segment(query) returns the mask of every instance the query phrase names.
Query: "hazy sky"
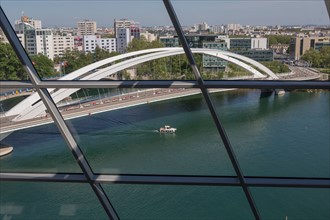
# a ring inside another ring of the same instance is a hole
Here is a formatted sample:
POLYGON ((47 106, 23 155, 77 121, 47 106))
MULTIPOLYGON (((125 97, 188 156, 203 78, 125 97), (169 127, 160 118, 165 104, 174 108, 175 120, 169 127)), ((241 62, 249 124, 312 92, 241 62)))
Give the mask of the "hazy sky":
MULTIPOLYGON (((244 25, 271 25, 310 24, 329 25, 329 19, 325 5, 324 0, 223 0, 171 0, 182 25, 192 25, 196 23, 206 22, 211 25, 219 24, 238 23, 244 25)), ((126 18, 139 21, 142 26, 172 25, 163 4, 161 0, 101 0, 73 0, 69 1, 51 0, 0 0, 0 4, 12 24, 17 19, 23 14, 41 20, 44 27, 49 26, 76 26, 76 22, 84 19, 95 20, 98 26, 113 27, 113 18, 126 18)))

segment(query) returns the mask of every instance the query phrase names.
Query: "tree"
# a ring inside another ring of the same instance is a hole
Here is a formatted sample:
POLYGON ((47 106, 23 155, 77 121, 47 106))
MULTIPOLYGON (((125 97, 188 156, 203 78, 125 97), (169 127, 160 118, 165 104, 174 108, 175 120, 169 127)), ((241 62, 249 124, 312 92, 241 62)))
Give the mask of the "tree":
POLYGON ((66 74, 72 72, 85 66, 89 64, 93 63, 93 55, 89 53, 85 54, 85 53, 76 49, 72 50, 66 50, 62 57, 56 57, 54 60, 55 64, 56 63, 62 64, 63 73, 66 74))
POLYGON ((320 52, 315 50, 312 47, 310 50, 306 51, 304 55, 300 58, 303 60, 308 62, 312 64, 312 67, 316 67, 317 68, 322 66, 322 57, 320 52))
POLYGON ((10 44, 0 42, 0 80, 27 80, 28 78, 27 74, 24 69, 23 66, 12 48, 10 44))
POLYGON ((282 44, 289 44, 291 39, 291 36, 277 35, 269 35, 267 36, 269 43, 270 47, 271 45, 282 44))
POLYGON ((54 75, 55 73, 54 69, 54 65, 53 61, 49 59, 49 58, 44 55, 40 54, 36 55, 34 55, 30 56, 31 59, 38 73, 41 78, 54 75))

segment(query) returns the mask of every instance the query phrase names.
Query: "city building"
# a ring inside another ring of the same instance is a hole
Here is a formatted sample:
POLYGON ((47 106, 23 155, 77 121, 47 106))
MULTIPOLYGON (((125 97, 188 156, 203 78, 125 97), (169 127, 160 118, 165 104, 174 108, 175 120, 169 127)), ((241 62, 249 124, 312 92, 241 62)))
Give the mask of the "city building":
POLYGON ((128 45, 131 42, 132 38, 130 28, 118 28, 116 31, 117 48, 117 52, 121 53, 125 53, 128 45))
POLYGON ((140 23, 133 20, 123 19, 114 19, 114 28, 116 39, 119 36, 118 29, 123 28, 129 28, 131 36, 132 36, 137 39, 140 39, 140 34, 141 30, 140 23))
POLYGON ((22 23, 26 23, 31 25, 32 27, 36 29, 40 29, 42 28, 42 24, 41 20, 35 20, 32 18, 27 17, 29 16, 21 16, 21 19, 20 20, 16 20, 15 23, 15 29, 17 24, 18 25, 22 23))
POLYGON ((274 54, 273 50, 269 49, 270 50, 262 50, 254 49, 251 49, 247 50, 243 50, 235 51, 235 53, 248 57, 254 60, 259 62, 268 61, 273 61, 274 59, 274 54))
POLYGON ((74 36, 74 48, 78 50, 78 51, 82 51, 83 49, 83 37, 81 36, 74 36))
POLYGON ((270 46, 271 49, 277 54, 286 54, 288 50, 289 46, 288 44, 282 44, 278 43, 280 44, 275 44, 270 46))
POLYGON ((241 27, 241 25, 239 24, 227 24, 226 29, 226 33, 235 34, 240 31, 241 27))
POLYGON ((40 54, 44 55, 50 59, 54 58, 53 34, 51 29, 40 29, 38 25, 42 23, 40 22, 32 22, 28 19, 25 17, 21 17, 23 18, 19 21, 15 22, 15 30, 22 44, 30 55, 36 55, 40 54), (28 20, 29 22, 27 23, 24 21, 28 20))
POLYGON ((256 49, 262 49, 260 50, 268 49, 268 42, 267 38, 231 38, 227 40, 226 41, 228 45, 228 49, 233 50, 239 50, 256 49))
POLYGON ((101 38, 101 36, 97 35, 86 35, 84 36, 83 37, 83 49, 85 52, 89 52, 94 53, 94 52, 97 46, 98 47, 111 53, 116 51, 116 39, 114 38, 101 38))
POLYGON ((306 51, 310 50, 312 48, 318 50, 324 46, 330 46, 330 37, 318 37, 300 36, 302 37, 297 37, 291 38, 290 45, 290 59, 296 60, 300 60, 301 56, 303 56, 304 55, 306 51))
POLYGON ((161 36, 160 38, 159 36, 160 43, 161 41, 164 45, 164 47, 179 47, 180 43, 179 45, 179 39, 177 37, 171 36, 161 36))
POLYGON ((65 36, 61 35, 53 35, 54 54, 54 57, 59 56, 57 57, 62 57, 65 52, 65 51, 69 50, 73 50, 74 48, 74 36, 68 35, 65 36))
POLYGON ((218 33, 222 34, 225 33, 225 27, 222 25, 215 25, 210 27, 210 31, 214 33, 218 33))
POLYGON ((209 26, 206 22, 202 22, 204 23, 196 24, 194 26, 195 31, 202 32, 208 31, 210 27, 209 26))
POLYGON ((140 37, 144 37, 148 42, 151 42, 157 40, 157 35, 153 34, 154 33, 149 33, 147 30, 146 32, 140 33, 140 37))
POLYGON ((77 35, 81 36, 86 35, 93 35, 97 33, 97 25, 95 21, 83 20, 85 21, 81 21, 77 22, 77 28, 78 30, 77 35))
MULTIPOLYGON (((188 44, 191 48, 207 48, 212 49, 227 50, 227 44, 223 37, 219 35, 211 34, 187 34, 186 37, 188 44)), ((212 56, 207 55, 203 55, 203 66, 204 70, 211 70, 209 71, 218 70, 224 70, 227 64, 227 62, 219 58, 216 58, 212 56)), ((172 36, 168 37, 160 37, 159 40, 163 43, 165 47, 178 47, 181 45, 177 36, 172 36)))
MULTIPOLYGON (((5 219, 201 219, 330 219, 329 132, 329 82, 309 81, 299 83, 286 80, 264 81, 250 80, 206 81, 199 79, 188 81, 179 80, 175 81, 138 80, 133 82, 127 81, 80 81, 73 77, 72 81, 56 80, 47 83, 39 77, 31 61, 19 43, 1 8, 0 26, 5 28, 9 40, 23 65, 31 70, 27 72, 31 82, 1 80, 1 86, 15 90, 25 84, 38 96, 33 105, 43 104, 46 112, 35 119, 44 124, 51 118, 55 123, 5 134, 3 141, 15 147, 13 153, 1 158, 0 187, 0 217, 5 219), (62 108, 57 104, 55 93, 65 89, 75 90, 76 97, 80 92, 89 94, 91 87, 98 91, 90 103, 76 102, 62 108), (148 102, 149 98, 189 91, 195 87, 197 95, 174 99, 168 98, 163 102, 148 102), (287 93, 283 96, 262 96, 261 89, 284 89, 302 89, 315 92, 297 92, 287 93), (160 135, 156 129, 164 123, 170 123, 178 129, 178 135, 160 135), (127 94, 114 93, 102 101, 101 97, 110 87, 127 94), (94 110, 106 111, 111 106, 127 105, 133 103, 131 107, 101 113, 94 110), (76 111, 81 113, 81 118, 71 119, 67 116, 76 111), (215 90, 230 88, 235 90, 210 94, 215 90), (136 102, 143 105, 136 106, 136 102)), ((6 116, 1 102, 2 131, 5 124, 15 127, 6 116)), ((193 55, 187 46, 186 55, 193 55)), ((179 21, 173 24, 180 30, 179 21)), ((196 66, 195 73, 199 75, 200 71, 196 66)), ((169 12, 175 13, 174 8, 169 8, 169 12)))
POLYGON ((268 42, 267 38, 230 38, 225 40, 227 43, 228 49, 229 49, 233 52, 246 56, 257 61, 273 61, 274 59, 274 54, 273 50, 269 49, 268 48, 268 42))
MULTIPOLYGON (((206 70, 211 71, 224 71, 227 65, 227 61, 225 61, 222 59, 207 55, 203 55, 203 68, 206 68, 206 70)), ((203 44, 203 48, 214 49, 222 50, 226 51, 227 49, 227 47, 226 42, 222 41, 220 42, 217 41, 213 42, 204 42, 203 44)))

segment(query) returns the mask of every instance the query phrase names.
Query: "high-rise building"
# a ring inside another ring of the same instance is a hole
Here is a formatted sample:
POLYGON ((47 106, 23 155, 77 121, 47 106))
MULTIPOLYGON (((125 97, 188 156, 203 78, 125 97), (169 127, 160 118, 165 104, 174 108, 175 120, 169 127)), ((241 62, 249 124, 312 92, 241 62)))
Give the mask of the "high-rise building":
POLYGON ((73 50, 74 46, 74 37, 70 35, 63 36, 61 35, 54 35, 53 38, 54 52, 54 56, 57 56, 62 57, 66 50, 73 50))
POLYGON ((85 52, 89 52, 94 53, 94 52, 97 46, 98 47, 111 53, 117 51, 116 48, 116 39, 114 38, 101 38, 100 36, 92 35, 86 35, 84 36, 83 37, 83 49, 85 52))
POLYGON ((209 25, 205 22, 202 23, 193 25, 195 26, 194 27, 196 31, 207 31, 209 29, 209 25))
POLYGON ((227 24, 227 30, 230 31, 239 31, 241 29, 241 25, 239 24, 227 24))
POLYGON ((97 33, 97 25, 95 21, 83 20, 85 21, 81 21, 77 22, 77 26, 78 30, 77 34, 80 36, 89 35, 95 35, 93 34, 97 33))
POLYGON ((15 21, 15 30, 22 44, 30 55, 36 55, 40 54, 44 55, 50 59, 54 59, 54 55, 53 34, 51 29, 42 29, 40 20, 35 20, 31 19, 26 16, 22 16, 20 20, 15 21))
POLYGON ((303 37, 297 37, 291 38, 290 45, 290 59, 298 60, 304 55, 306 51, 310 50, 312 48, 318 50, 324 46, 330 46, 330 37, 311 37, 305 36, 303 37))
POLYGON ((129 28, 130 30, 130 34, 135 38, 140 39, 140 34, 141 30, 140 23, 133 20, 123 19, 115 19, 114 22, 114 28, 116 39, 118 36, 118 29, 123 28, 129 28))
POLYGON ((22 23, 26 23, 29 24, 36 29, 40 29, 42 28, 42 24, 41 20, 35 20, 32 18, 27 17, 29 16, 22 16, 20 20, 16 20, 15 23, 15 29, 17 24, 18 25, 22 23))
POLYGON ((125 53, 126 51, 126 49, 129 43, 132 39, 130 31, 130 28, 118 28, 116 31, 117 38, 116 36, 117 42, 117 52, 121 53, 125 53))

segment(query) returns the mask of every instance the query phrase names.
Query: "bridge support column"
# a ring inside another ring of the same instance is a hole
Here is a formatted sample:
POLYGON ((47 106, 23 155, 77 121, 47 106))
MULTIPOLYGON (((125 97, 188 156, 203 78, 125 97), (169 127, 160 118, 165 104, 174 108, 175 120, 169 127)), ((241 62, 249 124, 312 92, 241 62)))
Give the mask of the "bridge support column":
POLYGON ((276 89, 274 90, 276 95, 284 95, 285 93, 286 92, 282 89, 276 89))

